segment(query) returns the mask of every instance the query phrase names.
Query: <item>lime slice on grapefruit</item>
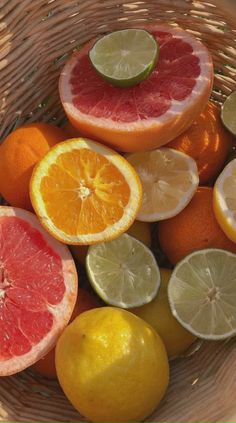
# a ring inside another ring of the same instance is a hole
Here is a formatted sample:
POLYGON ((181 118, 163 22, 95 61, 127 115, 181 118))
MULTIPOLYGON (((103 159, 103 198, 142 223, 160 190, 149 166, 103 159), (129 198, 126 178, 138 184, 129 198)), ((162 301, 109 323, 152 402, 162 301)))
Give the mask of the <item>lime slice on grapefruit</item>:
POLYGON ((113 32, 104 36, 97 41, 89 52, 89 56, 94 68, 98 71, 100 75, 113 85, 121 87, 130 87, 136 85, 148 77, 157 62, 159 49, 158 44, 154 37, 146 30, 132 28, 113 32))
POLYGON ((171 309, 174 316, 186 329, 195 335, 200 338, 211 340, 220 340, 225 339, 236 334, 236 255, 224 250, 216 249, 206 249, 197 251, 189 255, 180 262, 174 270, 171 276, 168 288, 168 293, 171 309))
POLYGON ((130 308, 140 306, 149 302, 156 296, 160 285, 160 272, 154 256, 149 248, 148 248, 141 242, 127 234, 123 234, 118 238, 108 242, 90 246, 88 252, 86 259, 86 266, 89 279, 93 287, 102 300, 111 305, 123 308, 130 308))
POLYGON ((44 356, 55 344, 58 338, 70 319, 77 298, 77 275, 74 263, 67 247, 61 244, 49 235, 41 226, 36 216, 29 212, 11 207, 1 206, 0 211, 0 376, 5 376, 19 372, 28 367, 44 356))
POLYGON ((85 44, 79 51, 75 52, 66 64, 61 73, 59 87, 61 100, 66 113, 70 121, 83 135, 105 143, 120 151, 129 152, 151 150, 167 143, 187 129, 203 110, 207 103, 211 93, 213 77, 213 64, 210 54, 204 45, 187 32, 171 25, 149 24, 143 24, 139 28, 149 32, 155 39, 159 46, 159 57, 154 69, 146 80, 135 86, 124 89, 111 85, 96 71, 89 57, 89 53, 97 40, 92 40, 85 44))
POLYGON ((225 126, 232 134, 236 136, 236 91, 235 91, 227 98, 222 107, 221 114, 222 121, 225 126))

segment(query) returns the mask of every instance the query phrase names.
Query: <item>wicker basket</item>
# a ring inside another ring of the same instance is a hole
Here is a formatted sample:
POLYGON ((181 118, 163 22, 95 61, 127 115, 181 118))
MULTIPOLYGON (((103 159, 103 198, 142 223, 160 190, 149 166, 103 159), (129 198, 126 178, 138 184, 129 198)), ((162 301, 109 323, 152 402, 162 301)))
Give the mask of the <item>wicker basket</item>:
MULTIPOLYGON (((144 0, 140 1, 124 0, 0 0, 0 68, 1 72, 0 85, 0 135, 1 139, 14 128, 26 121, 40 120, 62 123, 64 116, 59 100, 57 87, 60 70, 71 51, 95 35, 118 28, 129 26, 130 22, 155 19, 179 25, 188 30, 203 41, 211 51, 215 65, 215 81, 213 95, 214 100, 221 103, 232 90, 236 90, 236 20, 212 4, 214 0, 204 1, 178 0, 144 0)), ((171 365, 171 381, 168 392, 161 405, 155 413, 148 421, 212 421, 236 422, 236 344, 234 339, 224 343, 206 343, 193 355, 173 361, 171 365)), ((57 383, 35 376, 29 370, 12 377, 0 378, 0 421, 84 421, 65 398, 57 383)))

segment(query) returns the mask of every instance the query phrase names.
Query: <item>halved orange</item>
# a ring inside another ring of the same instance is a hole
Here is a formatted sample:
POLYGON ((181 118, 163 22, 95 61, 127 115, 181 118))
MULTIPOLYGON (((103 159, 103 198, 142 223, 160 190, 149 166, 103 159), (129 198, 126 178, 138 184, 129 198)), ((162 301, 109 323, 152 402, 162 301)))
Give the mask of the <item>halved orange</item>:
POLYGON ((117 237, 128 229, 135 219, 141 205, 142 195, 141 183, 135 170, 122 156, 110 149, 90 140, 82 138, 75 138, 56 145, 50 150, 35 168, 31 181, 30 193, 32 204, 42 224, 54 237, 67 244, 92 244, 113 239, 117 237))

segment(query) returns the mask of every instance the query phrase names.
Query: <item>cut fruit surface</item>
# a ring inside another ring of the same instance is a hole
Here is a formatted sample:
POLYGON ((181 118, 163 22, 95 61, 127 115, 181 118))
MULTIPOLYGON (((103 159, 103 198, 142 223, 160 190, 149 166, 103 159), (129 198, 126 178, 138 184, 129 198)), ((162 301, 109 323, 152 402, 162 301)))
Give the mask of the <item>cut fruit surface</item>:
POLYGON ((169 148, 162 148, 150 152, 127 154, 127 159, 137 172, 141 181, 143 189, 143 194, 142 205, 137 217, 138 220, 152 222, 168 219, 178 214, 185 208, 192 198, 198 186, 199 180, 196 162, 190 157, 185 154, 169 148))
POLYGON ((124 87, 128 87, 136 85, 148 77, 148 76, 153 69, 156 63, 158 55, 159 47, 154 37, 147 31, 133 28, 113 32, 104 36, 97 41, 89 52, 89 57, 94 67, 107 81, 116 86, 124 87))
POLYGON ((129 152, 142 151, 156 148, 170 141, 190 126, 193 121, 206 106, 212 89, 213 73, 213 66, 211 57, 205 46, 188 33, 181 29, 167 25, 162 25, 156 24, 143 24, 140 28, 148 31, 155 37, 160 47, 160 52, 158 62, 149 77, 137 86, 125 89, 112 86, 99 75, 93 67, 89 58, 89 52, 97 40, 93 40, 84 45, 80 51, 76 52, 66 64, 61 74, 59 88, 62 103, 69 120, 76 127, 85 135, 101 141, 121 151, 129 152))
POLYGON ((95 142, 86 139, 78 138, 61 143, 51 150, 36 167, 31 180, 31 199, 33 206, 43 225, 53 236, 63 242, 70 244, 91 244, 112 239, 118 236, 129 228, 135 219, 141 204, 142 190, 139 178, 132 166, 121 156, 115 152, 95 142))
POLYGON ((86 259, 87 272, 91 283, 98 295, 108 304, 123 308, 128 308, 137 307, 151 301, 157 294, 160 284, 160 272, 154 256, 151 251, 141 242, 127 234, 123 234, 118 238, 112 241, 89 247, 89 250, 86 259))
POLYGON ((221 116, 223 122, 226 127, 232 134, 236 136, 236 91, 235 91, 228 97, 222 107, 221 116))
POLYGON ((236 255, 223 250, 213 249, 208 249, 195 252, 188 256, 179 263, 174 270, 171 276, 168 288, 168 293, 171 309, 174 316, 184 327, 198 337, 211 340, 221 340, 227 338, 236 334, 236 255))
POLYGON ((213 193, 214 197, 214 210, 216 218, 220 226, 229 239, 236 243, 236 159, 234 159, 226 166, 218 178, 215 184, 213 193))
POLYGON ((41 226, 36 216, 29 212, 19 209, 1 206, 0 211, 0 377, 16 373, 28 367, 45 355, 55 344, 60 334, 70 319, 77 298, 77 275, 75 265, 67 247, 61 244, 50 236, 41 226))

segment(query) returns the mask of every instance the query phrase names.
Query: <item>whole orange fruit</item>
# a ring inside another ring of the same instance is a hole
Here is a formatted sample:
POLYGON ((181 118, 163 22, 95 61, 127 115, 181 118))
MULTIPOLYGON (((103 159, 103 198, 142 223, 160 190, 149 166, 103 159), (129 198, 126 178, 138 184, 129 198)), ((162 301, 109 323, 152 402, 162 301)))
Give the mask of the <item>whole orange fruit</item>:
MULTIPOLYGON (((78 299, 76 304, 72 315, 70 321, 71 322, 79 315, 85 311, 96 308, 100 306, 98 302, 94 296, 83 289, 79 287, 78 299)), ((53 379, 57 378, 55 363, 55 348, 53 348, 44 358, 35 363, 32 367, 36 372, 43 376, 48 378, 53 379)))
POLYGON ((218 248, 227 250, 236 253, 236 244, 229 240, 219 226, 214 215, 213 206, 213 189, 209 187, 199 187, 193 198, 187 207, 179 214, 173 218, 160 222, 158 226, 158 235, 161 248, 172 264, 176 264, 187 255, 196 250, 208 248, 218 248))
POLYGON ((68 137, 66 132, 60 128, 55 127, 46 123, 33 123, 20 127, 7 136, 0 147, 0 192, 7 202, 16 207, 32 210, 29 194, 29 184, 33 169, 36 163, 43 158, 50 148, 58 142, 65 141, 68 137))
POLYGON ((210 101, 205 110, 202 112, 189 129, 169 143, 166 147, 169 147, 185 153, 192 157, 196 162, 198 167, 200 184, 206 184, 218 176, 218 174, 223 166, 232 146, 232 136, 224 127, 221 121, 220 112, 220 108, 210 101))

